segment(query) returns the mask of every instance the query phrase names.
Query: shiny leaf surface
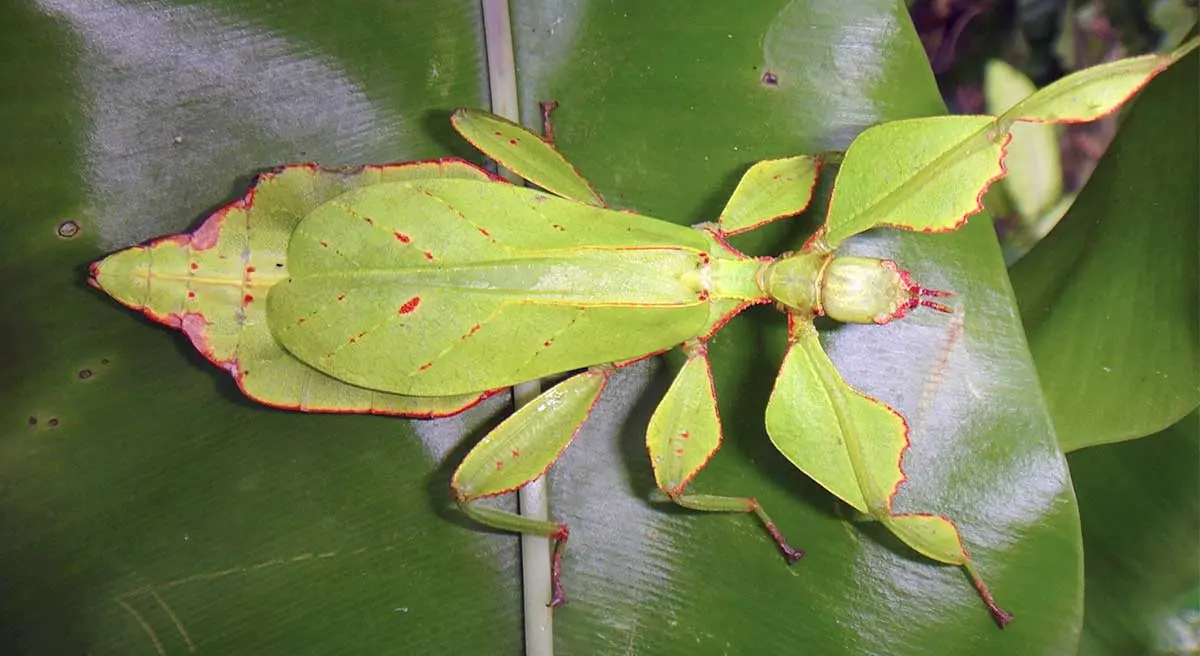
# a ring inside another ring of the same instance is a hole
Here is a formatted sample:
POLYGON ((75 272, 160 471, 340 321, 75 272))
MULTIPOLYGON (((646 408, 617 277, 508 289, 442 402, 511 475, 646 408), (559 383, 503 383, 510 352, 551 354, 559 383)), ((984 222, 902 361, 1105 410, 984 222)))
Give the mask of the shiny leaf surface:
MULTIPOLYGON (((468 154, 445 120, 455 106, 483 106, 481 49, 475 3, 365 2, 352 9, 321 2, 140 2, 41 0, 4 6, 0 109, 11 133, 2 188, 18 207, 7 215, 0 276, 15 311, 3 319, 3 470, 5 651, 44 653, 295 653, 304 651, 514 653, 521 645, 514 537, 481 531, 447 508, 449 473, 499 403, 453 419, 428 422, 286 413, 248 404, 221 372, 191 355, 180 336, 138 319, 84 286, 84 264, 137 240, 178 231, 243 191, 249 174, 287 160, 345 164, 468 154), (67 219, 81 228, 73 238, 56 236, 67 219)), ((955 315, 917 314, 884 327, 820 325, 830 356, 850 383, 900 409, 913 429, 896 511, 937 510, 955 518, 966 544, 1002 604, 1018 616, 1004 633, 996 630, 961 571, 922 560, 878 527, 847 522, 844 508, 773 450, 762 428, 765 405, 785 344, 782 317, 764 307, 727 326, 710 348, 727 443, 690 489, 700 493, 755 495, 807 557, 789 570, 752 518, 693 514, 648 501, 653 484, 643 442, 647 419, 666 386, 653 362, 614 375, 593 417, 550 478, 554 513, 574 526, 564 576, 572 602, 555 616, 558 651, 566 653, 790 652, 802 647, 815 653, 1060 653, 1074 649, 1080 621, 1079 533, 1069 481, 1041 402, 991 227, 980 221, 951 236, 867 233, 845 245, 858 253, 896 258, 924 285, 956 291, 955 315)), ((562 150, 612 203, 685 224, 715 219, 740 176, 754 160, 839 149, 871 123, 942 112, 923 53, 899 2, 842 3, 514 3, 522 103, 527 125, 538 125, 537 99, 557 99, 556 136, 562 150)), ((736 239, 742 249, 775 253, 798 246, 812 221, 777 221, 736 239)))
POLYGON ((1042 385, 1063 450, 1141 437, 1171 426, 1200 403, 1200 256, 1196 247, 1200 214, 1195 197, 1200 171, 1197 152, 1198 58, 1195 52, 1151 84, 1135 102, 1116 137, 1090 181, 1059 226, 1012 270, 1012 277, 1042 385))

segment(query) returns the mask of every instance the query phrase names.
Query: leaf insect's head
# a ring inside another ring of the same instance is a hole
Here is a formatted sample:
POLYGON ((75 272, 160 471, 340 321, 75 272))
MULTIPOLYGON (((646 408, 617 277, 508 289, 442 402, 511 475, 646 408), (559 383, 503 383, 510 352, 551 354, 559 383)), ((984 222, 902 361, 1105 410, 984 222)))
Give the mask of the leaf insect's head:
POLYGON ((821 309, 824 314, 837 321, 845 323, 866 323, 885 324, 894 319, 900 319, 919 305, 941 312, 951 313, 952 309, 929 298, 953 296, 951 292, 929 289, 912 282, 908 271, 902 269, 892 260, 849 256, 833 258, 825 268, 821 288, 821 309))

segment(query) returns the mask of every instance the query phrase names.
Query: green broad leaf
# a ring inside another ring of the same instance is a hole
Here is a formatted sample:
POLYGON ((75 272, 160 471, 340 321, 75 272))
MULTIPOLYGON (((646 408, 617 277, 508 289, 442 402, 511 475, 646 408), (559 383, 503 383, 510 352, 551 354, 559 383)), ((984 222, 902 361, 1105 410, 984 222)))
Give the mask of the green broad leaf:
MULTIPOLYGON (((1008 174, 1000 184, 1011 200, 1024 225, 1030 227, 1056 204, 1062 196, 1062 167, 1057 128, 1050 124, 1020 123, 1012 127, 1013 139, 1007 149, 1005 160, 1008 174)), ((1017 103, 1035 92, 1036 88, 1032 81, 1017 69, 1001 60, 990 60, 985 71, 984 92, 988 114, 1000 115, 1017 103)))
POLYGON ((1200 482, 1200 415, 1194 412, 1164 431, 1140 440, 1073 452, 1068 458, 1079 504, 1086 552, 1085 618, 1080 653, 1095 656, 1133 654, 1177 654, 1194 652, 1200 575, 1200 564, 1194 556, 1200 552, 1200 498, 1195 494, 1200 482))
MULTIPOLYGON (((277 12, 249 0, 146 2, 36 0, 0 8, 0 114, 7 130, 0 277, 11 310, 1 321, 0 507, 4 520, 0 648, 4 653, 520 653, 523 643, 516 537, 479 529, 453 509, 448 484, 458 461, 505 409, 499 399, 451 419, 427 421, 285 412, 249 402, 227 374, 195 354, 185 337, 118 306, 85 283, 89 262, 154 236, 180 233, 245 192, 252 174, 284 162, 314 161, 330 166, 475 155, 449 126, 455 107, 487 107, 479 3, 366 0, 353 4, 296 0, 277 12)), ((708 345, 725 435, 723 447, 687 489, 698 494, 754 496, 806 558, 789 567, 753 517, 687 512, 653 499, 645 426, 667 386, 662 361, 648 361, 615 373, 579 437, 548 476, 553 515, 573 527, 562 576, 571 603, 554 613, 555 648, 562 653, 1063 653, 1076 649, 1082 617, 1081 541, 1070 481, 1044 406, 994 236, 984 220, 953 234, 932 236, 881 230, 846 240, 844 250, 897 259, 923 286, 956 291, 953 316, 921 311, 883 327, 817 325, 832 360, 848 383, 900 410, 912 429, 895 510, 952 516, 967 550, 1014 623, 997 631, 963 571, 916 555, 882 527, 850 521, 853 513, 774 450, 763 429, 765 406, 787 342, 781 314, 758 307, 732 322, 708 345)), ((524 124, 539 125, 538 99, 557 99, 556 143, 612 204, 685 225, 716 220, 742 174, 757 160, 846 149, 855 135, 880 122, 937 115, 945 111, 902 3, 879 0, 852 3, 536 2, 511 2, 524 124)), ((805 218, 773 222, 733 240, 746 251, 775 254, 799 247, 828 208, 829 175, 805 218)))
POLYGON ((1060 444, 1065 451, 1153 434, 1173 424, 1200 404, 1200 309, 1200 264, 1196 246, 1200 216, 1196 201, 1196 180, 1200 178, 1200 165, 1197 161, 1198 55, 1192 54, 1151 84, 1128 112, 1119 133, 1069 212, 1055 230, 1012 269, 1012 279, 1045 396, 1053 416, 1060 444))

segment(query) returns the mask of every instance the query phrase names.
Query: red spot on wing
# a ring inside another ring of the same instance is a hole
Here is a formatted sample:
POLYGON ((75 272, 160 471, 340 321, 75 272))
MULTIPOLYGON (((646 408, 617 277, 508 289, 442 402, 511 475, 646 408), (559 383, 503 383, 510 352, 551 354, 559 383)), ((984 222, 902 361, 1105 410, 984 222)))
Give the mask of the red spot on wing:
POLYGON ((343 301, 347 295, 343 294, 339 294, 336 299, 339 302, 343 301))
POLYGON ((246 294, 243 299, 243 305, 247 305, 254 301, 254 297, 250 294, 246 294))
POLYGON ((496 469, 497 470, 501 470, 503 467, 504 463, 501 461, 496 461, 495 465, 496 469))
POLYGON ((424 371, 428 369, 433 365, 432 361, 423 364, 417 369, 420 371, 424 371))
POLYGON ((698 292, 697 297, 699 301, 705 301, 709 300, 710 296, 709 291, 705 289, 698 292))
POLYGON ((464 337, 464 338, 472 336, 482 328, 482 324, 475 324, 464 337))
POLYGON ((193 299, 196 297, 196 293, 194 291, 190 290, 187 292, 187 296, 189 299, 193 299))
POLYGON ((502 136, 502 132, 500 131, 494 131, 494 136, 502 136))
POLYGON ((424 251, 424 255, 427 260, 431 261, 435 259, 433 254, 428 251, 424 251))
POLYGON ((678 448, 674 451, 676 455, 681 457, 685 455, 685 452, 683 448, 678 448))
POLYGON ((518 140, 514 138, 510 139, 509 138, 509 143, 511 146, 515 146, 518 144, 518 140))
POLYGON ((196 270, 200 267, 198 263, 194 261, 190 263, 190 269, 192 270, 196 270))
POLYGON ((329 245, 327 241, 322 240, 319 244, 323 247, 328 248, 329 245))
POLYGON ((420 302, 420 297, 413 297, 398 308, 398 314, 406 314, 410 313, 416 309, 420 302))
POLYGON ((516 458, 520 456, 520 454, 519 450, 514 448, 513 450, 512 448, 511 454, 513 458, 516 458))
POLYGON ((482 235, 490 237, 490 233, 485 229, 479 226, 478 230, 482 235))
POLYGON ((256 268, 253 266, 247 266, 245 270, 247 274, 251 274, 255 272, 256 272, 256 268))
POLYGON ((552 342, 552 340, 546 340, 543 344, 544 347, 548 347, 551 346, 552 342))
POLYGON ((395 238, 401 242, 406 244, 411 242, 411 238, 409 236, 399 232, 394 232, 395 238))
POLYGON ((680 433, 680 439, 686 440, 690 439, 690 435, 688 431, 684 431, 680 433))

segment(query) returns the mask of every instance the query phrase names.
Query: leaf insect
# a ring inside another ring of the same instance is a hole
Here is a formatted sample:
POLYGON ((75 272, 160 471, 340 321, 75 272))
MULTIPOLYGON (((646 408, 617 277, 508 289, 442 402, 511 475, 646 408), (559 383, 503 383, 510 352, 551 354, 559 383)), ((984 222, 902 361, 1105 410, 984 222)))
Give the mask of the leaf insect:
POLYGON ((246 396, 266 405, 312 412, 370 413, 425 418, 451 415, 514 383, 577 370, 509 417, 472 448, 451 479, 454 497, 465 513, 486 526, 554 538, 552 606, 566 601, 559 573, 570 530, 566 525, 512 514, 477 502, 516 490, 547 471, 579 431, 615 369, 680 345, 687 359, 649 421, 646 440, 657 486, 672 502, 697 511, 754 513, 790 563, 802 557, 752 497, 690 493, 686 487, 720 447, 722 435, 706 344, 730 318, 752 305, 773 303, 787 316, 789 344, 766 409, 766 429, 775 447, 793 464, 856 510, 878 521, 914 550, 936 561, 964 567, 998 626, 1009 622, 967 554, 949 517, 892 511, 909 429, 900 413, 848 385, 825 354, 812 321, 820 315, 845 323, 885 324, 921 307, 945 313, 947 292, 923 288, 893 261, 837 254, 846 239, 877 226, 934 233, 953 231, 980 209, 979 195, 1004 173, 1003 156, 1013 122, 1087 122, 1114 110, 1151 78, 1198 45, 1195 39, 1173 53, 1127 59, 1076 73, 1030 96, 1001 116, 954 116, 893 121, 868 128, 853 141, 838 172, 825 222, 800 250, 773 258, 750 258, 729 245, 727 238, 806 210, 817 178, 821 159, 804 155, 757 162, 745 173, 716 222, 690 228, 606 207, 604 200, 548 140, 483 111, 456 110, 453 127, 479 150, 540 188, 515 186, 463 160, 447 159, 333 171, 310 165, 285 167, 259 177, 244 197, 219 210, 192 233, 168 236, 119 252, 91 265, 90 282, 122 303, 186 333, 202 354, 231 373, 246 396))

